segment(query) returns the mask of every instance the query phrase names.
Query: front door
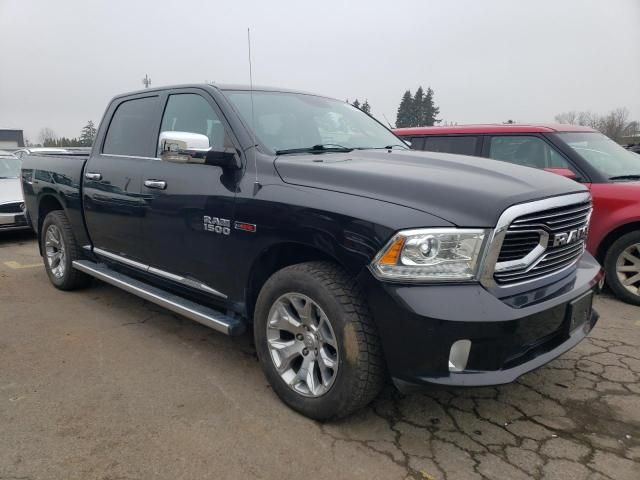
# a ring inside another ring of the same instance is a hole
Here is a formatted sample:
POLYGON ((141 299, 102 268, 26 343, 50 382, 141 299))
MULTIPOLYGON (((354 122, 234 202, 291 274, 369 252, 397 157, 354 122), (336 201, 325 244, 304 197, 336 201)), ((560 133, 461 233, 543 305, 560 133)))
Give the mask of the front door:
MULTIPOLYGON (((150 272, 224 299, 225 293, 226 277, 231 274, 228 270, 228 250, 233 238, 230 234, 233 226, 233 216, 236 180, 233 172, 225 172, 221 167, 202 164, 175 163, 159 160, 151 160, 146 163, 142 177, 142 190, 147 206, 142 222, 142 236, 146 251, 143 261, 151 267, 150 272)), ((206 135, 210 146, 224 147, 232 145, 228 130, 216 105, 206 92, 195 89, 176 90, 168 96, 162 118, 160 132, 185 132, 206 135)))
MULTIPOLYGON (((145 161, 155 156, 155 140, 158 131, 161 102, 157 94, 125 99, 119 103, 114 102, 105 116, 101 129, 106 129, 103 144, 95 148, 85 167, 83 182, 83 200, 87 227, 94 247, 99 252, 106 252, 130 260, 139 261, 143 255, 145 248, 141 240, 141 219, 144 212, 145 203, 141 195, 141 185, 142 171, 145 161)), ((98 138, 103 138, 102 131, 98 138)))

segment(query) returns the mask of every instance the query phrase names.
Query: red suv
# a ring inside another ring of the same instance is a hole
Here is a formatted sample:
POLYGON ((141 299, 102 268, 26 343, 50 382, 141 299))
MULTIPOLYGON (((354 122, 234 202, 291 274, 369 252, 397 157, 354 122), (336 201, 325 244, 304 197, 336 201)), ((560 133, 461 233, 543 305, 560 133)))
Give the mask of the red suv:
POLYGON ((485 125, 421 127, 394 129, 396 135, 410 142, 413 149, 485 157, 545 170, 571 178, 586 185, 591 191, 593 198, 593 210, 587 248, 605 267, 607 284, 620 299, 640 306, 640 156, 625 149, 602 134, 587 127, 568 125, 516 125, 485 125))

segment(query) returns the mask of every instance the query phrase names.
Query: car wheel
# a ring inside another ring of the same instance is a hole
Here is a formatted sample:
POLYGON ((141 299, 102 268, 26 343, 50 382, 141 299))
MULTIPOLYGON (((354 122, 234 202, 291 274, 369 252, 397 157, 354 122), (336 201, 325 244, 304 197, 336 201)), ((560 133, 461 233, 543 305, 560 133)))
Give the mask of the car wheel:
POLYGON ((636 231, 624 235, 614 242, 608 250, 605 260, 606 281, 608 285, 617 297, 626 302, 640 306, 640 231, 636 231))
POLYGON ((290 407, 308 417, 322 421, 346 416, 368 404, 379 392, 384 382, 384 361, 377 332, 356 282, 337 266, 326 262, 310 262, 287 267, 277 272, 266 282, 257 299, 254 320, 254 335, 258 354, 264 373, 277 395, 290 407))
POLYGON ((52 211, 46 216, 42 225, 41 248, 47 274, 52 284, 62 290, 71 290, 84 287, 90 283, 91 277, 73 268, 71 263, 82 258, 80 249, 75 240, 71 226, 63 211, 52 211))

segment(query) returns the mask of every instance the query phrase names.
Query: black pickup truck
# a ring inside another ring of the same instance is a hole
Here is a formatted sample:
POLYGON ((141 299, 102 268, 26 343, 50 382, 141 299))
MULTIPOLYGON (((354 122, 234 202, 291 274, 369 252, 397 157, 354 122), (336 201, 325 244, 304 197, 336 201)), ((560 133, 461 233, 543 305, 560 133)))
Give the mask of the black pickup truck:
POLYGON ((601 267, 584 249, 592 199, 584 186, 556 175, 520 166, 463 156, 413 151, 373 118, 346 103, 321 96, 285 90, 233 86, 191 85, 141 91, 116 97, 109 104, 90 155, 26 156, 21 177, 30 222, 38 233, 40 249, 51 283, 64 291, 84 287, 95 277, 231 336, 252 327, 259 360, 272 387, 285 403, 309 417, 324 420, 346 415, 373 400, 388 377, 403 391, 422 384, 475 386, 506 383, 568 351, 586 336, 598 319, 591 302, 602 276, 601 267))

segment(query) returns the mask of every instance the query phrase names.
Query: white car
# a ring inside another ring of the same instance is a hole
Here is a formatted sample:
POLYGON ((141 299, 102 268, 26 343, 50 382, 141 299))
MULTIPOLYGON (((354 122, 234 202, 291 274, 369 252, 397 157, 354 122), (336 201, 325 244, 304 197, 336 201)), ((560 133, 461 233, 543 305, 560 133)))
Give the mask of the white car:
POLYGON ((21 161, 15 156, 8 152, 0 151, 0 231, 29 229, 30 227, 26 219, 23 195, 20 183, 20 171, 21 161))

